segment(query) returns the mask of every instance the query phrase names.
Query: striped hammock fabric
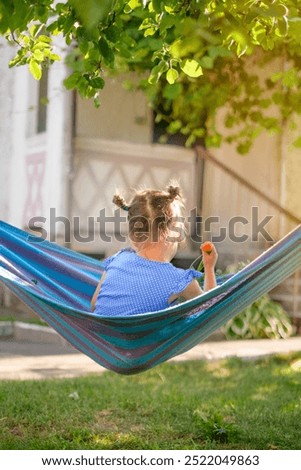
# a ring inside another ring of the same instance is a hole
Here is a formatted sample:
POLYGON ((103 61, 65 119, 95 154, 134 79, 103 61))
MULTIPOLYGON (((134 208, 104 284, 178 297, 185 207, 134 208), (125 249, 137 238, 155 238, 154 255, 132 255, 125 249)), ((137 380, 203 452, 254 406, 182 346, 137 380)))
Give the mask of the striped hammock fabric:
POLYGON ((271 289, 301 267, 301 225, 248 265, 214 289, 198 297, 162 311, 123 317, 100 317, 90 312, 90 301, 103 268, 102 263, 91 258, 29 234, 2 221, 0 226, 1 234, 0 280, 44 320, 76 348, 107 369, 123 374, 132 374, 144 371, 188 350, 199 343, 260 296, 271 289))

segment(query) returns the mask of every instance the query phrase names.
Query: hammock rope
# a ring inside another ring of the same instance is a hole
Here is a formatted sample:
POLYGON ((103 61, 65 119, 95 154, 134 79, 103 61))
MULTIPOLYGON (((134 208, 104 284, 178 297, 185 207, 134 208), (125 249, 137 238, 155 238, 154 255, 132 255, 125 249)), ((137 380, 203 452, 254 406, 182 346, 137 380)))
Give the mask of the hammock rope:
POLYGON ((5 285, 63 337, 79 350, 107 369, 123 374, 132 374, 144 371, 190 349, 205 339, 226 322, 263 294, 270 290, 301 267, 301 225, 237 273, 225 280, 221 279, 218 287, 195 298, 161 311, 129 316, 102 317, 90 312, 90 301, 104 266, 101 262, 79 253, 37 237, 1 221, 0 228, 1 251, 0 256, 0 279, 5 285))

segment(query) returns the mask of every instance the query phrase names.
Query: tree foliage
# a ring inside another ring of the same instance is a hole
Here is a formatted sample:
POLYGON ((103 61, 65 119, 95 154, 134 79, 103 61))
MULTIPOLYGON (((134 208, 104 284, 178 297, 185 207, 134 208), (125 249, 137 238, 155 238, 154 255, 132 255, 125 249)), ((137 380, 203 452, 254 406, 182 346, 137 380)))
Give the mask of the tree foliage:
MULTIPOLYGON (((165 123, 167 132, 171 134, 180 133, 186 136, 187 146, 201 140, 209 147, 220 145, 224 140, 235 143, 240 153, 247 153, 256 137, 264 130, 277 133, 287 120, 294 127, 294 116, 301 113, 301 78, 300 74, 301 54, 301 0, 85 0, 67 0, 62 3, 49 0, 0 0, 0 33, 17 46, 17 54, 9 65, 14 66, 28 64, 31 73, 36 79, 40 78, 44 67, 61 58, 55 48, 55 36, 62 35, 70 51, 66 60, 71 72, 64 85, 69 89, 76 89, 82 97, 94 99, 95 105, 100 106, 101 92, 108 74, 131 71, 142 73, 138 87, 146 93, 156 113, 156 119, 165 123), (220 109, 224 109, 224 122, 228 132, 221 133, 217 125, 217 116, 220 109)), ((301 137, 294 143, 301 148, 301 137)), ((125 85, 130 88, 135 86, 129 82, 125 85)))

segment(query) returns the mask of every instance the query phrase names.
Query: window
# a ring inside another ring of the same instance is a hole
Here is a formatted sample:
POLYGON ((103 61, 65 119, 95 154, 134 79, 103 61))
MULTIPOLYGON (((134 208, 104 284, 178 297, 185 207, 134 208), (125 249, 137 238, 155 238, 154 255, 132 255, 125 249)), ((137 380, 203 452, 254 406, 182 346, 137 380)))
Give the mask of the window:
POLYGON ((37 125, 36 132, 41 133, 46 131, 47 115, 48 93, 48 69, 45 69, 39 82, 38 83, 38 92, 37 115, 37 125))
POLYGON ((35 135, 43 133, 46 131, 47 121, 47 114, 48 92, 48 69, 44 69, 41 79, 38 81, 34 80, 30 75, 29 82, 28 109, 27 136, 31 137, 35 135))

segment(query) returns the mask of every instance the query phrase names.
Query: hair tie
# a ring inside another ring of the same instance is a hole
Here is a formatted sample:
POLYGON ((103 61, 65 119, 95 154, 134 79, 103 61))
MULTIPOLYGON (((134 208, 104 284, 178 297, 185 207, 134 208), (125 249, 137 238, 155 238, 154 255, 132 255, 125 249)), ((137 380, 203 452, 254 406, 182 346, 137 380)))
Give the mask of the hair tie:
POLYGON ((171 185, 167 187, 167 192, 169 193, 170 199, 174 200, 177 197, 181 197, 181 190, 179 186, 175 186, 171 185))
POLYGON ((112 202, 118 206, 119 208, 128 212, 129 211, 129 207, 124 199, 124 198, 119 195, 114 195, 112 202))

